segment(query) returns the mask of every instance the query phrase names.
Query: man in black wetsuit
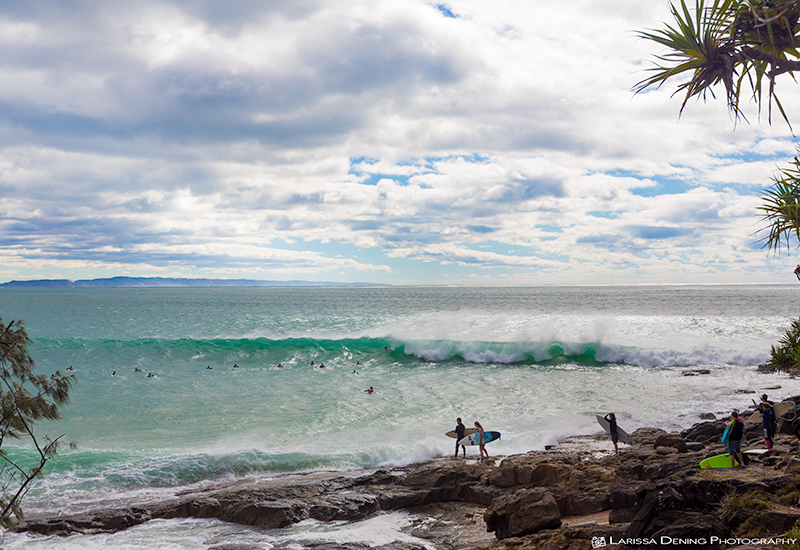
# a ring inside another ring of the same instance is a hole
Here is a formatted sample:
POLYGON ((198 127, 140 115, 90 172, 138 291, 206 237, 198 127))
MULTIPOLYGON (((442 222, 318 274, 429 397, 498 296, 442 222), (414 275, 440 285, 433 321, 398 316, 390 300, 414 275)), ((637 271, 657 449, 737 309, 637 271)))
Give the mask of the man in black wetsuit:
MULTIPOLYGON (((457 425, 455 429, 456 435, 455 457, 457 457, 459 448, 458 442, 465 437, 465 427, 460 417, 457 420, 457 425)), ((466 453, 466 448, 462 445, 461 447, 463 451, 463 457, 466 453)))
POLYGON ((618 448, 618 431, 617 426, 616 417, 614 412, 611 412, 604 416, 604 420, 606 420, 609 424, 609 434, 612 440, 614 447, 615 451, 615 455, 619 455, 618 448))

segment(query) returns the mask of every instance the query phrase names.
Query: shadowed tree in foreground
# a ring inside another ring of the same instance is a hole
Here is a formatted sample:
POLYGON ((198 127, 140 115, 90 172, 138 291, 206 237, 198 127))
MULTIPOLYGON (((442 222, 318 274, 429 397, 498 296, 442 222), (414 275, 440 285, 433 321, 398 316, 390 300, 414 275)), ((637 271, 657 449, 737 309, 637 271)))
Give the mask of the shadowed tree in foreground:
POLYGON ((20 504, 23 497, 31 487, 31 482, 38 476, 49 459, 56 455, 62 435, 53 440, 34 435, 34 426, 40 420, 51 420, 60 418, 59 408, 70 400, 68 394, 74 379, 73 375, 63 375, 58 372, 50 376, 36 375, 34 362, 28 352, 29 339, 21 322, 12 321, 6 325, 0 317, 0 418, 0 522, 7 527, 13 523, 14 518, 21 519, 22 515, 20 504), (28 440, 34 449, 34 459, 12 459, 2 446, 10 439, 28 440))
MULTIPOLYGON (((639 82, 633 89, 638 93, 650 87, 659 87, 669 80, 680 81, 675 94, 685 92, 680 114, 691 98, 715 97, 713 88, 723 88, 728 107, 736 120, 745 118, 740 108, 742 92, 756 103, 760 114, 763 104, 767 103, 770 124, 774 104, 788 125, 790 120, 776 92, 778 79, 794 79, 793 71, 800 71, 800 25, 800 0, 716 0, 712 2, 696 0, 693 11, 681 0, 680 6, 670 5, 674 24, 666 24, 664 29, 638 33, 639 37, 653 41, 667 48, 666 52, 656 57, 655 66, 648 70, 650 76, 639 82)), ((788 251, 792 238, 800 244, 800 160, 796 156, 790 166, 779 170, 772 178, 774 184, 764 191, 759 209, 766 224, 761 230, 768 234, 761 239, 765 248, 777 254, 785 244, 788 251)))

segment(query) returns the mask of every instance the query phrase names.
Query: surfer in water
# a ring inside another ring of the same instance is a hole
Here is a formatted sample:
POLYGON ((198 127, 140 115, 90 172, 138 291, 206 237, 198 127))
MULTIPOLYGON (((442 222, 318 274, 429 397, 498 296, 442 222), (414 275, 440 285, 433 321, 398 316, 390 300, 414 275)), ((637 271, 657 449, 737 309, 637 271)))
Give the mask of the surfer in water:
POLYGON ((487 460, 489 457, 488 452, 485 448, 485 433, 483 428, 479 422, 475 420, 475 427, 478 431, 479 439, 479 443, 480 461, 482 462, 484 459, 484 453, 487 460))
MULTIPOLYGON (((455 457, 459 456, 458 455, 459 446, 458 442, 465 437, 465 431, 466 429, 460 416, 457 420, 457 425, 455 429, 456 436, 455 457)), ((464 445, 461 445, 464 458, 466 453, 466 449, 464 445)))
POLYGON ((371 386, 366 390, 364 390, 365 393, 372 394, 374 393, 374 390, 372 386, 371 386))
POLYGON ((615 451, 615 455, 619 455, 618 448, 618 433, 617 426, 616 417, 614 412, 611 412, 604 416, 604 418, 609 424, 609 433, 613 443, 615 451))

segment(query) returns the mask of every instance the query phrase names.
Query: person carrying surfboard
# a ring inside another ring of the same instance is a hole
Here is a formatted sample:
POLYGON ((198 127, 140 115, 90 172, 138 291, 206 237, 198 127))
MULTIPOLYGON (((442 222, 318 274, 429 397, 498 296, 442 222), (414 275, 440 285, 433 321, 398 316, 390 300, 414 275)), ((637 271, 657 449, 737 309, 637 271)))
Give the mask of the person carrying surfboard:
POLYGON ((731 461, 731 468, 735 467, 736 463, 735 461, 737 457, 740 465, 744 468, 744 461, 741 449, 741 440, 743 435, 744 423, 738 416, 738 413, 735 409, 731 414, 731 419, 729 423, 730 431, 727 443, 729 453, 731 461))
POLYGON ((479 443, 480 461, 484 461, 484 452, 487 460, 489 457, 488 452, 485 448, 485 434, 484 430, 479 422, 475 420, 475 427, 478 431, 479 439, 479 443))
MULTIPOLYGON (((457 425, 455 429, 456 436, 455 457, 459 456, 458 455, 459 445, 459 441, 465 437, 465 432, 466 428, 462 422, 462 420, 459 416, 457 419, 457 425)), ((466 448, 463 444, 461 446, 464 458, 466 453, 466 448)))
POLYGON ((604 418, 609 424, 609 434, 612 440, 614 447, 615 451, 615 455, 619 455, 618 448, 618 431, 617 426, 616 417, 614 412, 611 412, 604 416, 604 418))
POLYGON ((769 401, 767 394, 763 394, 761 398, 761 403, 757 404, 753 401, 762 416, 762 425, 763 433, 767 449, 771 451, 773 444, 773 439, 775 432, 775 422, 776 420, 773 408, 773 402, 769 401))

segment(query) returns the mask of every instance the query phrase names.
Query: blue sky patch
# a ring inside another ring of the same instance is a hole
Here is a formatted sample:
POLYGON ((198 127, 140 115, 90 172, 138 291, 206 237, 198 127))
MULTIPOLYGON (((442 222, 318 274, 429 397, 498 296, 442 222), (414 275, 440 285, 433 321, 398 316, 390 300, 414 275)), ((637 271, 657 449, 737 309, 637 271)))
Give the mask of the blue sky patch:
POLYGON ((451 10, 447 5, 443 4, 436 4, 434 7, 440 12, 447 17, 456 19, 458 18, 451 10))

